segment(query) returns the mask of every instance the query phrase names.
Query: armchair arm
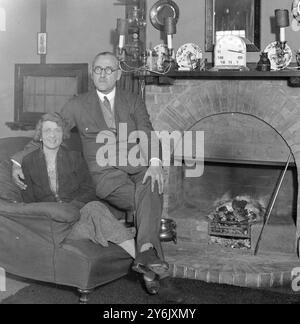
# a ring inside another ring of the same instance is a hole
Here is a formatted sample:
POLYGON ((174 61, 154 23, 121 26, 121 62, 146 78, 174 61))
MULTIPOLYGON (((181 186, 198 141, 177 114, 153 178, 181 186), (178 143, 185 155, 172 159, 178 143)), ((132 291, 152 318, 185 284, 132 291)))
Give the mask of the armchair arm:
POLYGON ((21 225, 47 240, 57 245, 61 244, 63 240, 67 237, 71 230, 73 225, 80 217, 80 210, 69 204, 47 203, 34 203, 30 204, 20 203, 11 203, 1 200, 0 201, 0 217, 8 218, 12 221, 21 225))
POLYGON ((6 213, 15 217, 19 217, 23 218, 27 216, 32 216, 36 218, 42 217, 46 217, 53 221, 61 223, 70 223, 72 224, 78 221, 80 217, 80 210, 71 204, 67 203, 46 202, 34 203, 13 203, 5 201, 0 199, 0 213, 6 213))

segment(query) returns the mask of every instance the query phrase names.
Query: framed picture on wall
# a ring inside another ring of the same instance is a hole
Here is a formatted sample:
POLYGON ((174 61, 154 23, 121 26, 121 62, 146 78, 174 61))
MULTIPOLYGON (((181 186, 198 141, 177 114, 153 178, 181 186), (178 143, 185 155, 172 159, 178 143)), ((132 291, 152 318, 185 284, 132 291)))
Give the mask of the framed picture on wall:
POLYGON ((216 36, 219 35, 231 33, 237 35, 241 35, 245 40, 248 52, 256 52, 260 51, 260 27, 261 5, 261 0, 206 0, 206 14, 205 37, 205 48, 207 52, 213 51, 216 40, 216 36))
POLYGON ((37 51, 39 55, 46 55, 47 53, 47 33, 38 33, 37 40, 37 51))

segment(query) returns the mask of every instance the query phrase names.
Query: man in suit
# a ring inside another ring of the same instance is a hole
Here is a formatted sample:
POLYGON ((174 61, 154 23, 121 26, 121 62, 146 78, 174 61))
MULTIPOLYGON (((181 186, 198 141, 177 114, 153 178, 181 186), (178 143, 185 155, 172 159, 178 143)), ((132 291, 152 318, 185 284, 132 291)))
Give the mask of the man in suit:
MULTIPOLYGON (((151 271, 157 276, 150 285, 150 293, 157 293, 159 288, 157 277, 163 279, 168 277, 168 264, 165 262, 159 236, 162 207, 163 179, 163 170, 158 156, 149 156, 148 148, 152 145, 145 145, 143 141, 139 142, 140 152, 149 166, 133 166, 129 164, 119 163, 121 154, 127 153, 136 144, 118 145, 124 141, 124 133, 119 132, 119 124, 127 125, 127 136, 134 131, 143 131, 150 141, 153 130, 145 104, 140 97, 120 89, 116 86, 121 77, 122 73, 119 67, 119 62, 113 53, 105 52, 97 55, 92 64, 91 75, 94 85, 94 89, 70 100, 62 109, 61 115, 70 122, 70 128, 77 127, 82 142, 83 152, 96 187, 97 196, 114 206, 129 213, 135 213, 135 223, 137 231, 137 255, 132 268, 139 273, 145 273, 151 271), (99 164, 99 153, 104 144, 115 142, 108 139, 112 138, 116 139, 117 147, 121 148, 114 157, 109 160, 107 165, 99 164), (106 138, 106 143, 99 143, 99 134, 106 138), (116 160, 117 164, 109 163, 116 160), (127 149, 126 153, 121 151, 127 149)), ((24 176, 19 165, 24 155, 37 148, 37 144, 30 143, 24 150, 13 157, 13 177, 18 186, 24 189, 24 176)))

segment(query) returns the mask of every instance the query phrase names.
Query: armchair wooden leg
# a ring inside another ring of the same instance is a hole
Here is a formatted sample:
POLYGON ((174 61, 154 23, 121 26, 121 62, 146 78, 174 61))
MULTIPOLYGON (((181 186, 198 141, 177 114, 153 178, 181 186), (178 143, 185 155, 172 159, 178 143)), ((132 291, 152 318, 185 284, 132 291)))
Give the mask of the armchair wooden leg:
POLYGON ((80 295, 79 299, 79 303, 82 304, 87 304, 88 302, 90 293, 94 290, 91 289, 78 289, 79 295, 80 295))

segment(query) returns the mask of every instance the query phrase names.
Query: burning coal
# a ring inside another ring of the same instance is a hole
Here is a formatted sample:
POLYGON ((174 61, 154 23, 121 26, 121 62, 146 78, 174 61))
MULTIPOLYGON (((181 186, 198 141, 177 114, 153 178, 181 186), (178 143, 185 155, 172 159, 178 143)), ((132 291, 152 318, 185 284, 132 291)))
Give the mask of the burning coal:
POLYGON ((209 219, 215 222, 228 222, 251 223, 259 222, 263 219, 266 209, 266 205, 263 199, 254 199, 246 195, 242 196, 238 196, 234 198, 229 198, 229 194, 225 194, 223 197, 215 202, 213 210, 209 215, 209 219))

